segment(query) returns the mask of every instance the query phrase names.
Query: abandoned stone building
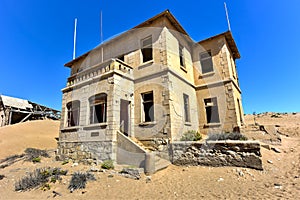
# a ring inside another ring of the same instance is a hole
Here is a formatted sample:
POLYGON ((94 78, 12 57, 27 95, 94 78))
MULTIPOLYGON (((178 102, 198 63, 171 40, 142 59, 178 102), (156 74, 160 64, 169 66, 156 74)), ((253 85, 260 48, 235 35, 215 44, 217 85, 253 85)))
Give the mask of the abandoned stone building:
POLYGON ((79 160, 91 158, 102 160, 111 159, 117 162, 143 166, 145 162, 146 151, 142 145, 152 145, 154 150, 158 151, 160 156, 167 157, 168 153, 168 144, 180 140, 182 134, 190 130, 196 130, 205 135, 214 132, 230 132, 240 129, 243 124, 243 111, 241 102, 241 92, 235 62, 240 56, 238 49, 230 31, 222 33, 199 42, 194 42, 184 29, 170 12, 167 10, 159 14, 69 62, 64 65, 70 68, 71 74, 67 81, 67 86, 63 89, 62 114, 58 147, 58 151, 61 156, 79 160))
POLYGON ((2 95, 0 95, 0 127, 3 126, 19 123, 24 122, 28 120, 45 119, 47 118, 56 120, 60 119, 60 111, 41 105, 27 100, 8 96, 2 95))

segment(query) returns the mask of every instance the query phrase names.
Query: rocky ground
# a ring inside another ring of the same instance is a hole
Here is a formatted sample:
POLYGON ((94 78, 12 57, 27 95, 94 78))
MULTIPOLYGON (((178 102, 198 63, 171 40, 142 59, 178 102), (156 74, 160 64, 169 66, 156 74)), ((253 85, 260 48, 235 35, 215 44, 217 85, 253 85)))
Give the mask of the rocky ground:
POLYGON ((122 199, 198 199, 202 198, 207 199, 299 199, 300 193, 300 113, 292 114, 265 113, 258 116, 249 115, 245 116, 247 124, 246 133, 249 138, 264 140, 265 148, 261 148, 264 171, 233 167, 221 167, 217 168, 207 167, 182 167, 171 165, 167 169, 160 171, 149 177, 142 174, 139 180, 124 177, 118 173, 125 166, 118 166, 113 170, 102 171, 99 166, 93 167, 93 173, 97 181, 88 181, 86 189, 76 190, 71 193, 68 189, 72 173, 89 171, 92 167, 85 165, 69 163, 62 166, 62 162, 55 161, 54 151, 56 147, 54 137, 57 137, 59 123, 51 121, 28 122, 21 124, 0 128, 0 161, 12 154, 20 154, 26 147, 33 147, 43 149, 52 149, 50 158, 42 158, 41 162, 36 164, 22 160, 0 170, 0 174, 5 176, 0 181, 0 199, 122 199), (14 186, 17 181, 33 170, 42 167, 58 167, 69 171, 67 175, 62 177, 61 181, 54 183, 50 183, 50 189, 43 192, 40 188, 22 192, 14 192, 14 186), (274 143, 273 139, 278 137, 259 130, 259 125, 276 125, 280 133, 281 143, 274 143), (274 147, 278 152, 267 148, 274 147))

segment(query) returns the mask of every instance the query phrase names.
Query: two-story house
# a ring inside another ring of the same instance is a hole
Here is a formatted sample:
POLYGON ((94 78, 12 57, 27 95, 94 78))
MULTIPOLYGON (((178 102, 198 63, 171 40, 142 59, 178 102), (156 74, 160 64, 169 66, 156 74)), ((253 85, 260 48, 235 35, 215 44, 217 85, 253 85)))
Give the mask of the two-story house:
MULTIPOLYGON (((194 42, 172 14, 167 10, 110 40, 69 62, 65 66, 71 68, 71 75, 68 79, 67 86, 63 89, 62 114, 59 139, 59 154, 77 160, 91 158, 103 160, 110 159, 122 162, 132 159, 135 155, 144 156, 142 148, 138 147, 130 138, 143 142, 155 141, 166 146, 173 141, 181 140, 182 134, 189 130, 197 130, 203 134, 218 132, 230 132, 238 130, 243 124, 243 113, 241 101, 241 95, 236 68, 235 61, 241 57, 230 31, 215 36, 199 42, 194 42)), ((162 148, 166 153, 168 148, 162 148)))

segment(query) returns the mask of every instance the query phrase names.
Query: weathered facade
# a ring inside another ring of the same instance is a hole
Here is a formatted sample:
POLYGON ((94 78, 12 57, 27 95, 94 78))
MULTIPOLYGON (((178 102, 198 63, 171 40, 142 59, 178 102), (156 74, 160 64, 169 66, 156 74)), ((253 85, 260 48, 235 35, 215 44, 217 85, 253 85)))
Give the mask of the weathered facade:
MULTIPOLYGON (((171 13, 167 10, 126 32, 102 44, 96 48, 66 64, 71 70, 71 75, 68 79, 67 86, 63 89, 62 114, 58 147, 60 155, 78 160, 89 158, 104 160, 111 159, 118 161, 124 154, 126 147, 118 142, 119 135, 127 136, 130 144, 135 143, 128 138, 134 138, 142 142, 152 142, 162 146, 179 140, 186 131, 197 130, 204 134, 215 132, 231 132, 239 129, 243 124, 243 113, 241 101, 241 91, 239 85, 235 62, 240 56, 232 35, 229 31, 199 42, 193 41, 171 13)), ((135 146, 129 149, 138 155, 143 154, 143 150, 135 146)), ((167 148, 159 147, 161 151, 167 152, 167 148)))

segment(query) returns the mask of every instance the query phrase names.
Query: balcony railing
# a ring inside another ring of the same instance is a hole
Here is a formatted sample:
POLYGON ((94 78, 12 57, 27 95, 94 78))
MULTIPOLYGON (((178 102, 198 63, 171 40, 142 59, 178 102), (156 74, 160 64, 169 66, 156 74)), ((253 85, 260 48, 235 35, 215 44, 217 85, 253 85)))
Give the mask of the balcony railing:
POLYGON ((113 71, 118 72, 122 74, 132 76, 133 72, 133 68, 124 62, 118 59, 111 59, 109 60, 91 67, 75 74, 69 77, 67 81, 67 86, 72 86, 76 84, 92 78, 95 78, 113 71))

